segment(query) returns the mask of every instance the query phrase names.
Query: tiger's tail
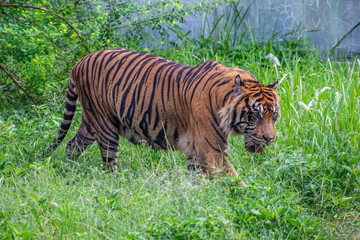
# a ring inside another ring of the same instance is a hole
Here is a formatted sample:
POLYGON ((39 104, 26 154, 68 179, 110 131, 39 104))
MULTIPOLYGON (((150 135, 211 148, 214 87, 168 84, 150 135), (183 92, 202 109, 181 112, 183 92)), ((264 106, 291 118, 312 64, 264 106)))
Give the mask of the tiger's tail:
POLYGON ((76 110, 76 106, 78 98, 78 96, 76 86, 72 77, 70 77, 68 84, 66 101, 62 121, 56 137, 48 148, 48 149, 39 157, 44 158, 50 155, 52 151, 54 151, 61 143, 65 137, 70 127, 76 110))

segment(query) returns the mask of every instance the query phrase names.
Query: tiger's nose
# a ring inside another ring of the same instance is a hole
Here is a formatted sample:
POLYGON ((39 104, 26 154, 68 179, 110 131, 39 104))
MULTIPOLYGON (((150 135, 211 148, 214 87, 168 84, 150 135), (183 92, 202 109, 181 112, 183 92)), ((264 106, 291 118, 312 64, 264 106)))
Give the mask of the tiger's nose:
POLYGON ((263 135, 263 138, 266 142, 267 143, 273 142, 275 139, 275 135, 274 137, 270 136, 267 136, 263 135))

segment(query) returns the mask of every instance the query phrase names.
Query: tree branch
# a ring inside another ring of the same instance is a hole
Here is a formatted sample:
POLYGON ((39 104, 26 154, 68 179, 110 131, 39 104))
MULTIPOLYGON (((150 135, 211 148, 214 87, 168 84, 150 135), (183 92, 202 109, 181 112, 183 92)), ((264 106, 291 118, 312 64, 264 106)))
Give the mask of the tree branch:
POLYGON ((35 105, 38 105, 37 101, 29 95, 22 85, 15 79, 15 77, 8 72, 5 67, 0 64, 0 68, 11 78, 14 82, 26 95, 35 105))
POLYGON ((105 30, 100 31, 100 32, 104 32, 120 29, 128 27, 137 25, 148 22, 148 21, 152 21, 160 19, 158 18, 151 18, 151 19, 140 21, 128 24, 126 24, 110 28, 109 28, 105 30))
POLYGON ((84 45, 85 49, 90 53, 90 51, 85 44, 82 37, 81 37, 80 33, 76 30, 74 26, 69 23, 66 19, 58 14, 54 13, 51 11, 47 9, 40 7, 28 5, 22 4, 2 4, 1 2, 0 7, 21 7, 35 9, 47 12, 52 14, 59 18, 67 24, 78 36, 84 45))
MULTIPOLYGON (((141 24, 157 20, 161 19, 158 17, 153 17, 155 18, 150 18, 145 20, 134 22, 129 24, 125 24, 118 26, 110 28, 101 31, 99 32, 104 32, 120 29, 141 24)), ((174 17, 177 15, 171 14, 166 14, 162 17, 174 17)))

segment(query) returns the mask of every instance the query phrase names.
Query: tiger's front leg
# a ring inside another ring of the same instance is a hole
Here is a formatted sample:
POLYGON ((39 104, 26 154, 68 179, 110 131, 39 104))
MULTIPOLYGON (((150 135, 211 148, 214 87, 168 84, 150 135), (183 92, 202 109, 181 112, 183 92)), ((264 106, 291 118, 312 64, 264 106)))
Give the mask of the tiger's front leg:
POLYGON ((199 135, 194 138, 194 142, 195 158, 196 164, 202 171, 204 175, 208 175, 211 180, 215 178, 224 176, 229 175, 236 177, 238 175, 236 171, 233 166, 228 159, 226 151, 228 147, 219 136, 214 136, 211 138, 204 136, 199 135))

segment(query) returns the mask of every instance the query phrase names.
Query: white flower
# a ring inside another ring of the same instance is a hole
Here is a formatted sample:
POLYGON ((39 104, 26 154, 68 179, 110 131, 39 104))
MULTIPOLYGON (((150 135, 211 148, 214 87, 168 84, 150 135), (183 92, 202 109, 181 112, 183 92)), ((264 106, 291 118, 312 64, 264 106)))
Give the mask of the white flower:
POLYGON ((281 66, 279 59, 274 55, 270 53, 265 57, 268 58, 274 61, 274 66, 276 67, 277 66, 281 66))
POLYGON ((304 102, 299 101, 299 105, 307 110, 310 110, 311 106, 315 103, 316 105, 319 95, 325 91, 325 90, 329 90, 332 88, 328 87, 325 87, 320 90, 316 91, 314 98, 307 104, 303 103, 304 102))

